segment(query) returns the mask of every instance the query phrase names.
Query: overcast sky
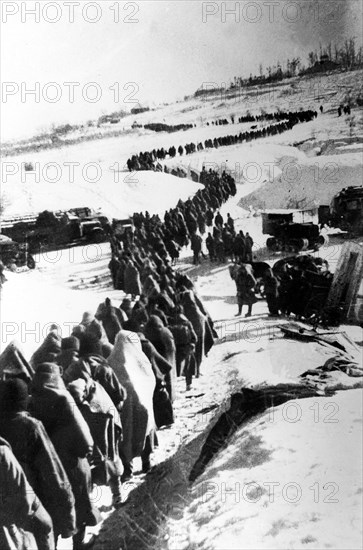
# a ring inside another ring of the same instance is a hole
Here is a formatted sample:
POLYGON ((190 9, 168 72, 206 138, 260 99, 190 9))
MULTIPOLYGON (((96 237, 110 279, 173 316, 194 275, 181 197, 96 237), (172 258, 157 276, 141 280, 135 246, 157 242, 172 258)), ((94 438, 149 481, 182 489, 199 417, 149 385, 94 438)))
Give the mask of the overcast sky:
POLYGON ((214 82, 219 85, 238 75, 249 76, 250 72, 257 74, 260 61, 264 67, 299 55, 305 61, 308 51, 328 42, 342 43, 346 37, 356 37, 357 45, 361 45, 362 0, 302 0, 298 2, 271 0, 232 2, 209 2, 172 0, 127 2, 107 1, 91 2, 80 0, 76 2, 7 2, 3 0, 1 25, 2 139, 28 135, 53 123, 75 123, 97 118, 101 113, 133 107, 123 101, 136 99, 151 104, 177 99, 193 92, 206 82, 214 82), (21 92, 35 87, 38 82, 40 97, 29 96, 21 97, 21 92), (64 82, 80 83, 74 89, 74 103, 71 97, 71 87, 64 82), (35 15, 26 11, 34 8, 39 10, 39 22, 35 21, 35 15), (91 102, 97 93, 103 95, 97 102, 91 102), (97 87, 83 87, 91 82, 97 83, 97 87), (57 93, 62 99, 51 104, 57 93), (46 86, 51 82, 57 83, 58 87, 46 86), (228 13, 233 7, 236 14, 228 13))

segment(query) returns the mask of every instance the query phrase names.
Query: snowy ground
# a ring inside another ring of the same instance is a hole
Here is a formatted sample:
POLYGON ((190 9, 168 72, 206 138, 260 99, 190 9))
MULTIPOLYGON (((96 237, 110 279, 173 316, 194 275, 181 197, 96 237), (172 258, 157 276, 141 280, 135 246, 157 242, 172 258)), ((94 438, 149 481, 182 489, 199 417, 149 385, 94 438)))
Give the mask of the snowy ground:
MULTIPOLYGON (((303 371, 323 364, 332 352, 321 346, 282 339, 277 320, 268 319, 266 303, 261 301, 254 306, 252 319, 236 319, 235 286, 229 275, 227 265, 215 265, 206 260, 198 267, 191 266, 191 251, 186 249, 177 267, 190 273, 216 324, 219 339, 202 366, 202 377, 194 382, 193 392, 186 394, 184 380, 179 380, 175 426, 159 433, 160 445, 153 458, 156 467, 146 478, 138 474, 127 488, 130 494, 128 503, 118 512, 111 510, 109 490, 96 491, 94 496, 106 519, 96 549, 105 550, 160 548, 171 550, 243 548, 335 548, 340 550, 361 548, 362 484, 361 461, 361 389, 340 390, 333 398, 318 397, 269 411, 235 434, 229 446, 212 461, 201 478, 191 487, 186 480, 211 426, 228 406, 230 393, 244 385, 251 387, 265 383, 295 382, 303 371)), ((222 214, 231 213, 238 227, 249 231, 256 241, 254 254, 272 263, 281 256, 267 256, 259 217, 248 215, 248 207, 288 206, 288 201, 307 197, 311 201, 328 201, 340 186, 361 183, 362 113, 356 108, 353 136, 349 119, 336 117, 336 107, 346 93, 356 85, 352 73, 340 76, 335 97, 330 94, 334 81, 324 80, 325 100, 313 98, 313 104, 304 96, 301 104, 305 109, 324 102, 327 113, 310 123, 297 125, 291 132, 243 145, 198 153, 180 161, 199 168, 208 161, 212 168, 224 169, 227 164, 238 182, 238 194, 222 207, 222 214), (301 168, 301 178, 287 176, 286 164, 292 160, 301 168), (246 170, 246 165, 259 167, 255 173, 246 170)), ((118 161, 122 170, 128 156, 141 150, 198 140, 237 131, 238 126, 204 127, 172 135, 136 132, 133 139, 110 138, 6 159, 15 163, 25 162, 56 163, 62 167, 61 179, 53 184, 48 181, 21 183, 20 171, 2 186, 6 215, 46 208, 89 205, 104 208, 109 215, 123 216, 142 209, 160 213, 195 192, 199 185, 186 180, 149 172, 130 175, 121 171, 118 182, 111 167, 118 161), (89 162, 97 163, 102 169, 102 178, 92 185, 80 176, 71 184, 64 169, 66 162, 78 162, 80 171, 89 162)), ((37 258, 37 267, 33 272, 8 273, 1 298, 2 349, 14 338, 19 340, 28 358, 43 339, 51 322, 57 322, 65 337, 86 310, 93 310, 108 295, 117 306, 124 295, 112 289, 108 271, 109 245, 103 244, 52 252, 37 258)), ((225 116, 243 109, 233 98, 215 99, 198 104, 198 121, 225 116)), ((195 100, 166 108, 160 113, 170 124, 195 119, 197 105, 195 100)), ((289 106, 297 93, 292 82, 258 105, 269 111, 289 106)), ((334 269, 344 240, 337 237, 319 252, 334 269)), ((361 346, 362 335, 359 327, 341 327, 361 346)), ((59 550, 69 550, 70 541, 61 541, 59 550)))
POLYGON ((240 549, 269 548, 360 548, 362 503, 361 466, 362 457, 361 416, 362 412, 361 389, 348 392, 341 392, 325 402, 314 398, 289 403, 268 412, 235 434, 227 449, 221 452, 197 482, 186 493, 187 502, 182 517, 170 520, 171 533, 168 547, 180 550, 186 548, 240 549))

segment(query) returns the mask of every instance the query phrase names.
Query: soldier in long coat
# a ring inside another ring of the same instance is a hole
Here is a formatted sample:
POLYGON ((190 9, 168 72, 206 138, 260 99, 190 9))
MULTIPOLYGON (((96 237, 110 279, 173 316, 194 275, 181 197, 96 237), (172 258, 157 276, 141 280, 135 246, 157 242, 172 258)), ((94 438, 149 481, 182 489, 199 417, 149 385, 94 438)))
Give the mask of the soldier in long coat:
POLYGON ((140 338, 143 353, 148 357, 156 380, 156 384, 153 397, 153 404, 156 427, 170 426, 174 421, 174 417, 173 408, 169 392, 166 386, 166 378, 170 377, 170 372, 172 371, 173 367, 156 349, 152 343, 147 339, 143 333, 139 332, 138 334, 140 338))
POLYGON ((176 348, 176 360, 177 376, 185 376, 187 391, 191 389, 192 382, 192 378, 196 370, 195 352, 197 341, 197 336, 191 323, 184 314, 183 306, 180 305, 175 308, 175 314, 170 329, 174 337, 176 348))
POLYGON ((132 297, 132 299, 141 294, 142 290, 141 288, 140 275, 138 270, 131 259, 127 263, 124 274, 124 290, 126 294, 130 294, 132 297))
POLYGON ((86 457, 92 452, 94 442, 87 424, 72 397, 66 389, 60 373, 59 366, 53 363, 44 363, 38 367, 32 382, 32 395, 29 408, 31 413, 42 422, 59 456, 70 481, 75 499, 77 533, 73 538, 73 548, 82 547, 87 525, 97 525, 101 518, 90 497, 92 487, 90 466, 86 457))
POLYGON ((92 474, 93 482, 99 485, 109 484, 113 497, 113 506, 118 507, 122 504, 121 485, 122 464, 119 455, 119 444, 121 440, 122 432, 122 427, 119 414, 111 399, 103 387, 97 382, 91 379, 80 378, 69 384, 68 388, 79 408, 90 429, 91 434, 94 440, 93 454, 90 460, 94 466, 92 474))
POLYGON ((134 457, 141 456, 143 468, 146 472, 150 466, 150 457, 153 447, 153 439, 155 427, 155 422, 153 408, 153 395, 156 383, 155 377, 149 360, 142 351, 140 340, 138 334, 123 329, 117 335, 114 348, 108 360, 118 379, 127 392, 127 397, 121 412, 121 418, 123 429, 123 438, 120 449, 120 454, 124 468, 123 480, 129 479, 132 475, 134 457))
POLYGON ((176 373, 176 349, 173 335, 172 334, 169 329, 164 326, 159 317, 155 315, 151 315, 145 327, 144 333, 147 339, 154 345, 156 349, 173 368, 165 375, 166 386, 172 401, 174 401, 175 397, 176 373))
POLYGON ((257 300, 255 296, 254 290, 257 283, 254 277, 252 267, 248 264, 242 264, 239 269, 236 276, 235 281, 237 289, 238 312, 235 316, 240 316, 242 313, 242 309, 243 305, 248 305, 248 311, 245 317, 250 317, 252 313, 252 306, 257 300))
POLYGON ((279 283, 277 279, 273 274, 272 270, 270 269, 266 271, 264 278, 264 290, 268 307, 269 308, 269 312, 271 316, 275 316, 279 314, 279 283))
POLYGON ((42 423, 27 412, 29 398, 27 385, 23 380, 13 379, 2 383, 0 387, 0 435, 9 442, 16 457, 23 468, 34 491, 51 517, 56 541, 59 534, 64 538, 68 538, 76 533, 74 498, 67 475, 55 449, 42 423))
POLYGON ((0 504, 0 549, 5 550, 33 550, 36 546, 44 550, 54 550, 54 539, 52 527, 52 520, 29 483, 21 466, 13 453, 9 444, 6 440, 0 437, 0 489, 1 493, 0 504))
POLYGON ((185 315, 192 325, 197 338, 195 353, 196 367, 196 377, 199 377, 202 360, 204 356, 206 329, 206 319, 200 310, 196 302, 192 291, 187 291, 182 294, 182 303, 185 315))

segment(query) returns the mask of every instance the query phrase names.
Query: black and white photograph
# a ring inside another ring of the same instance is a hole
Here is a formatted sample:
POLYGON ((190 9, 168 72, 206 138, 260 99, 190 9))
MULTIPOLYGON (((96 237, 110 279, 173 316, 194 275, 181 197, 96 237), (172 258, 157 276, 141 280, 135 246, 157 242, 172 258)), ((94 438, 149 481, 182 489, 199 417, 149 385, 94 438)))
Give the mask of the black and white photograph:
POLYGON ((53 0, 1 0, 0 13, 0 550, 363 550, 363 397, 363 2, 359 0, 53 0))

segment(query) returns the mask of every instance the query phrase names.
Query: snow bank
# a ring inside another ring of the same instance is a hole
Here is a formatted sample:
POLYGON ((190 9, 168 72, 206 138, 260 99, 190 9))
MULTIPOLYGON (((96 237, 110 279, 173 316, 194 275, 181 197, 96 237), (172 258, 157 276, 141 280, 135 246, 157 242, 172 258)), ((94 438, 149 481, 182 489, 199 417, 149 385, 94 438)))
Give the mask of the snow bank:
POLYGON ((355 153, 346 153, 335 155, 313 157, 291 155, 283 158, 279 164, 280 173, 276 173, 273 181, 268 182, 261 188, 242 198, 239 204, 244 209, 250 205, 257 209, 292 208, 310 208, 321 204, 329 205, 334 195, 348 185, 361 185, 363 177, 363 168, 360 156, 355 153))
MULTIPOLYGON (((76 180, 72 183, 63 171, 60 179, 54 183, 49 182, 55 175, 48 174, 47 181, 34 182, 34 177, 28 176, 27 181, 21 182, 17 174, 8 178, 8 181, 2 184, 2 191, 6 207, 4 214, 6 216, 31 213, 46 210, 56 210, 84 206, 99 208, 110 217, 125 218, 137 211, 143 211, 147 210, 152 214, 163 215, 166 209, 176 206, 179 199, 185 200, 203 186, 188 180, 182 180, 172 175, 158 172, 117 172, 109 170, 102 172, 102 176, 92 184, 76 180)), ((94 173, 90 170, 88 178, 96 178, 97 173, 95 168, 94 173)))
POLYGON ((290 402, 267 412, 246 427, 240 428, 226 449, 219 454, 192 488, 189 503, 179 521, 173 523, 168 549, 198 548, 210 550, 280 548, 292 549, 303 548, 320 549, 324 548, 355 549, 361 548, 362 487, 362 435, 361 428, 362 402, 360 389, 341 393, 331 398, 314 398, 290 402), (188 542, 180 546, 182 539, 188 542), (184 530, 185 538, 181 534, 184 530))

